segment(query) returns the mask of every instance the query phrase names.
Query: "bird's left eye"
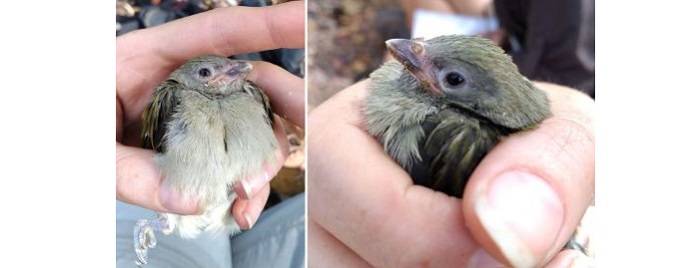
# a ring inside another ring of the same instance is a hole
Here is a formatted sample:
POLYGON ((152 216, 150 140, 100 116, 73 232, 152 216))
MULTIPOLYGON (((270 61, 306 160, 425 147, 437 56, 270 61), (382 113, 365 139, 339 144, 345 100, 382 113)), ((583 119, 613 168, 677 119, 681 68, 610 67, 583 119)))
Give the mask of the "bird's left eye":
POLYGON ((205 78, 210 76, 211 75, 211 71, 207 68, 202 68, 198 70, 198 72, 199 76, 205 78))
POLYGON ((465 81, 464 77, 460 74, 455 72, 449 72, 445 77, 445 81, 451 86, 457 86, 461 85, 465 81))

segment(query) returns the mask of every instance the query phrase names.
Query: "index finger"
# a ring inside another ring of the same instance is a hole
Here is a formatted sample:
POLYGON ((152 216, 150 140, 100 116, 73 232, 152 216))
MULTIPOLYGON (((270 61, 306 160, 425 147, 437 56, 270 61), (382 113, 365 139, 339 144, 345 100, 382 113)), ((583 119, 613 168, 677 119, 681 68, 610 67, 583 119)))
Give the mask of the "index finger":
POLYGON ((158 48, 154 50, 158 55, 172 62, 181 62, 190 58, 206 54, 214 54, 226 56, 257 51, 261 51, 279 48, 302 48, 304 44, 304 3, 299 1, 295 1, 263 8, 239 7, 222 8, 184 18, 176 21, 146 30, 154 33, 147 35, 152 44, 159 43, 158 48))
POLYGON ((305 99, 304 80, 288 72, 279 66, 266 62, 253 62, 254 67, 253 70, 247 78, 259 86, 270 97, 270 101, 274 111, 295 124, 302 127, 305 125, 304 119, 305 113, 305 99))

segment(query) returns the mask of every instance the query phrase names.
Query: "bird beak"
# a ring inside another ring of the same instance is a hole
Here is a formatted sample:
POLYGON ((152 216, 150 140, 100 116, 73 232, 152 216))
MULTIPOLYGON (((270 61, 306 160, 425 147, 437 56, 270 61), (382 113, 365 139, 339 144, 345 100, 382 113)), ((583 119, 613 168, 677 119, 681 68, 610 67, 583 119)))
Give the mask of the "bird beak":
POLYGON ((217 76, 210 80, 207 84, 214 85, 221 85, 228 84, 238 79, 245 78, 250 72, 253 68, 252 64, 245 61, 238 61, 234 60, 222 68, 226 71, 217 76))
POLYGON ((242 61, 233 61, 230 65, 228 70, 226 71, 226 75, 232 77, 238 77, 236 76, 244 77, 253 69, 253 65, 248 62, 242 61))
POLYGON ((442 92, 440 91, 433 74, 434 67, 426 53, 425 44, 422 40, 418 39, 411 40, 405 39, 391 39, 385 42, 388 49, 392 56, 407 68, 408 71, 419 81, 423 84, 425 88, 429 89, 431 93, 438 95, 442 95, 442 92))

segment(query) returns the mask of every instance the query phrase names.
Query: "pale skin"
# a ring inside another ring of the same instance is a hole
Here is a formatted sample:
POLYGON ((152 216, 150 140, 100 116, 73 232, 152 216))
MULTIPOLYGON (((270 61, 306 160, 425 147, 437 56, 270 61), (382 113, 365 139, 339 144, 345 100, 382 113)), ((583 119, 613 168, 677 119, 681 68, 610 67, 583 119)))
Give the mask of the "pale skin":
POLYGON ((488 154, 471 176, 462 199, 457 199, 421 186, 414 185, 407 173, 384 152, 382 146, 365 131, 361 110, 368 81, 363 81, 342 91, 314 110, 309 117, 309 211, 309 263, 315 267, 500 267, 496 263, 509 263, 513 260, 549 267, 569 267, 575 261, 584 261, 576 251, 559 251, 569 238, 593 198, 594 184, 594 156, 593 101, 587 96, 569 88, 542 83, 536 85, 548 93, 553 114, 536 129, 507 137, 488 154), (511 237, 493 236, 486 228, 494 228, 494 224, 483 225, 482 221, 493 223, 493 211, 499 212, 496 223, 505 228, 511 237), (520 244, 529 255, 516 254, 512 248, 499 247, 497 240, 508 245, 520 244), (535 175, 526 180, 522 176, 498 177, 509 171, 535 175), (476 207, 485 203, 491 206, 480 214, 476 207))
MULTIPOLYGON (((176 68, 189 59, 206 54, 226 56, 278 48, 302 48, 304 44, 304 2, 293 2, 264 8, 251 8, 239 7, 218 9, 171 22, 157 27, 136 31, 117 38, 116 53, 117 71, 116 82, 116 135, 117 199, 122 201, 158 211, 182 214, 199 214, 197 200, 185 200, 171 190, 161 186, 162 178, 153 161, 154 152, 139 148, 139 129, 142 111, 150 100, 154 88, 176 68)), ((260 86, 270 98, 275 113, 300 126, 304 127, 304 85, 303 80, 270 63, 254 62, 254 69, 247 78, 260 86)), ((286 136, 278 116, 275 123, 275 132, 281 147, 278 153, 278 161, 264 165, 261 169, 261 174, 269 174, 242 179, 247 187, 236 186, 237 190, 243 189, 232 206, 232 215, 242 229, 250 229, 257 220, 269 195, 269 181, 280 169, 288 152, 286 136)))

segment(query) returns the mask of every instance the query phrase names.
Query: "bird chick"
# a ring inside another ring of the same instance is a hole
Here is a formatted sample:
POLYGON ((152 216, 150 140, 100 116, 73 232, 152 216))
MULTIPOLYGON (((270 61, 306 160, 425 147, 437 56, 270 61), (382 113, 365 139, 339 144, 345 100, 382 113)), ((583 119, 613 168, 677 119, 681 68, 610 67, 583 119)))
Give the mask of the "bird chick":
POLYGON ((386 152, 410 174, 415 183, 440 191, 452 196, 461 197, 468 179, 475 168, 488 151, 497 144, 500 139, 512 133, 533 128, 550 115, 549 102, 544 92, 538 89, 527 79, 521 75, 509 56, 487 39, 462 35, 446 35, 427 40, 417 39, 393 39, 386 42, 389 51, 396 60, 390 60, 370 75, 369 95, 366 100, 364 111, 368 131, 382 143, 386 152))
POLYGON ((180 215, 164 213, 158 221, 152 221, 150 225, 143 223, 135 230, 137 253, 139 245, 143 251, 148 244, 154 244, 153 229, 160 230, 167 234, 176 230, 181 237, 192 238, 204 231, 235 233, 241 231, 229 212, 236 195, 231 187, 236 181, 259 173, 265 163, 275 161, 275 153, 279 146, 273 131, 274 120, 268 98, 256 85, 245 79, 253 67, 250 63, 217 56, 203 56, 190 60, 176 70, 154 90, 152 101, 142 114, 142 147, 157 151, 155 162, 163 176, 163 186, 175 191, 185 198, 197 202, 201 215, 180 215))

